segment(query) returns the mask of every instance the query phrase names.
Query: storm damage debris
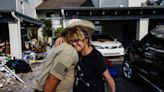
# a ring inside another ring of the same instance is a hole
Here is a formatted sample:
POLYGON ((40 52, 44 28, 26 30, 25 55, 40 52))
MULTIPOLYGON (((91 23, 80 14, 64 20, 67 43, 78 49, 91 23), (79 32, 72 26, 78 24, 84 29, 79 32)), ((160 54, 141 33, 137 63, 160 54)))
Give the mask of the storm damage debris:
POLYGON ((2 57, 0 57, 0 88, 1 88, 10 84, 11 85, 13 85, 17 79, 19 81, 22 83, 24 83, 24 82, 20 77, 15 74, 15 71, 10 69, 6 64, 8 62, 9 58, 4 56, 2 57))

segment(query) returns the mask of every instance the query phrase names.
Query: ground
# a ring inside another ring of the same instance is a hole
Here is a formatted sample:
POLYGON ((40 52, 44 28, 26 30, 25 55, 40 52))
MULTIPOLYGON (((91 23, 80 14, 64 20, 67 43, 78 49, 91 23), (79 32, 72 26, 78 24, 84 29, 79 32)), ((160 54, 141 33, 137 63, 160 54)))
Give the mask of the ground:
POLYGON ((14 80, 14 84, 10 84, 6 85, 2 88, 0 88, 0 92, 33 92, 33 88, 35 80, 37 77, 39 73, 40 68, 42 64, 43 63, 34 63, 36 64, 31 64, 31 65, 33 72, 26 73, 20 74, 18 74, 19 77, 24 80, 25 83, 24 84, 18 81, 19 80, 14 80))
MULTIPOLYGON (((118 77, 115 79, 116 83, 116 92, 155 92, 152 89, 145 84, 143 83, 138 80, 134 82, 132 82, 125 80, 125 79, 122 75, 121 68, 122 60, 119 59, 115 60, 113 58, 112 63, 113 67, 115 67, 118 71, 118 77)), ((32 72, 21 74, 18 75, 25 81, 25 84, 23 84, 16 80, 15 79, 14 84, 10 84, 5 86, 6 87, 0 88, 0 92, 33 92, 32 87, 33 89, 35 79, 38 77, 40 68, 41 68, 42 63, 34 63, 36 64, 31 64, 31 65, 33 72, 32 72)), ((107 86, 106 88, 106 92, 108 92, 107 90, 107 86)))

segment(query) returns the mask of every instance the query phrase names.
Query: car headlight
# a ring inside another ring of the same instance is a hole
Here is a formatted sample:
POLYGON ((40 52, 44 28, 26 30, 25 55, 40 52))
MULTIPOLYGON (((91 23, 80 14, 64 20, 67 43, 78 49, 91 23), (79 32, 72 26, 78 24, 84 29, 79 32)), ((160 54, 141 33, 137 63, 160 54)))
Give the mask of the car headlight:
POLYGON ((94 45, 95 48, 98 49, 104 49, 104 47, 98 45, 94 45))

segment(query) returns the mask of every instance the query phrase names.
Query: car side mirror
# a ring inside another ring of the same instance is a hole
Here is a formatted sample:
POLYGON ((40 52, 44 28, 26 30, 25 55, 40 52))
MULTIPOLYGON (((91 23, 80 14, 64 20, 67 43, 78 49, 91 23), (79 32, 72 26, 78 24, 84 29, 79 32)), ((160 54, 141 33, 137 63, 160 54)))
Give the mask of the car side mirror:
POLYGON ((151 46, 150 45, 149 43, 145 43, 143 46, 143 49, 148 50, 146 49, 151 46))
POLYGON ((150 47, 150 44, 148 43, 144 44, 147 46, 145 47, 150 47))

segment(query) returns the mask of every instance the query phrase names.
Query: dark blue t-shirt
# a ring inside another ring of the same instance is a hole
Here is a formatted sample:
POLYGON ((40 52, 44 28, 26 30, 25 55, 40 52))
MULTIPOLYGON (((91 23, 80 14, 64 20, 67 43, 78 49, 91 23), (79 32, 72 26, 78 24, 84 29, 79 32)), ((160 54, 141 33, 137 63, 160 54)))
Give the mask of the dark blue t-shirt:
POLYGON ((103 73, 107 68, 107 64, 106 66, 104 58, 100 52, 95 49, 93 49, 90 54, 86 55, 88 56, 83 56, 81 57, 79 62, 77 64, 75 68, 76 72, 75 81, 74 85, 73 92, 105 92, 104 90, 104 86, 103 73))

